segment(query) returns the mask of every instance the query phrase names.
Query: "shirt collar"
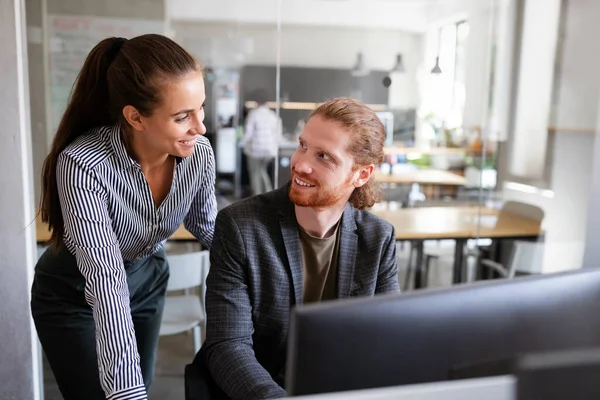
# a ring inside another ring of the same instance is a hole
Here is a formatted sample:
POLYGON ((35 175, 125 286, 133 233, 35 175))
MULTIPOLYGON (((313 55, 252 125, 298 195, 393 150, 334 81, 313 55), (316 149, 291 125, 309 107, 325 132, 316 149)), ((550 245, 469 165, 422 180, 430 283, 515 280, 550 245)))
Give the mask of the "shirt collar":
POLYGON ((130 168, 135 166, 139 167, 139 163, 132 159, 127 152, 122 136, 122 131, 119 126, 112 126, 109 130, 109 139, 117 160, 118 164, 124 169, 130 168))

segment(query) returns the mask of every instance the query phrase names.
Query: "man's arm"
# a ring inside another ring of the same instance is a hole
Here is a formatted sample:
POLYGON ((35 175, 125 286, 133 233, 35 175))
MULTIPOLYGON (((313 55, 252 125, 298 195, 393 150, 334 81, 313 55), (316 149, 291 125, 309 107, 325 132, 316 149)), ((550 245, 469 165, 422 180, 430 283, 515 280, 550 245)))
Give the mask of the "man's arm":
POLYGON ((375 293, 381 293, 398 292, 400 291, 398 279, 398 272, 396 250, 395 229, 392 227, 391 231, 383 247, 383 252, 379 269, 375 293))
POLYGON ((207 317, 207 336, 203 346, 207 364, 213 378, 221 389, 233 399, 261 399, 278 398, 286 396, 285 390, 275 383, 271 376, 258 362, 254 354, 252 335, 254 331, 252 316, 252 307, 248 290, 248 282, 245 244, 236 221, 224 211, 217 216, 213 243, 210 254, 211 266, 207 281, 206 305, 207 317))

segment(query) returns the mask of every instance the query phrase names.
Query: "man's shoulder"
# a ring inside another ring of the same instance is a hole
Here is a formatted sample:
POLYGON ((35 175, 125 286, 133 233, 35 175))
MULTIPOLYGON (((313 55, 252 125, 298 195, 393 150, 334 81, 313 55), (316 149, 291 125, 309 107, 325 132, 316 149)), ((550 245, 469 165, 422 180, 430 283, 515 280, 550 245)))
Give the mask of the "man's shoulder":
POLYGON ((289 199, 285 190, 281 188, 264 194, 253 196, 243 199, 231 204, 224 208, 219 212, 219 216, 233 220, 238 224, 256 223, 261 221, 265 222, 272 219, 278 215, 279 210, 289 204, 289 199))
POLYGON ((392 224, 371 212, 372 211, 353 209, 354 217, 357 227, 359 235, 374 239, 376 238, 389 237, 394 232, 394 228, 392 224))

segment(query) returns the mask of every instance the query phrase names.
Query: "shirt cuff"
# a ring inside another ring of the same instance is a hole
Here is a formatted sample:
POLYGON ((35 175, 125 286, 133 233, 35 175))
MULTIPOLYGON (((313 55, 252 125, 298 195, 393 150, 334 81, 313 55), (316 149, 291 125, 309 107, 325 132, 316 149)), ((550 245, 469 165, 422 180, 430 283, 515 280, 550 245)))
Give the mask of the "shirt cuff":
POLYGON ((114 393, 107 397, 107 400, 146 400, 147 396, 145 386, 141 386, 135 387, 122 390, 114 393))

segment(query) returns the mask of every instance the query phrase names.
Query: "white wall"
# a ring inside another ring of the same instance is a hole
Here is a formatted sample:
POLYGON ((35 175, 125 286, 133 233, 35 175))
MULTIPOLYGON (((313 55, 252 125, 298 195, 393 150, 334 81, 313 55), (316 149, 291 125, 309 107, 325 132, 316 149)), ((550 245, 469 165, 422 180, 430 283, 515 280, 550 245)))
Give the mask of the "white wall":
POLYGON ((2 255, 0 259, 0 356, 0 399, 39 399, 40 371, 38 360, 38 346, 30 312, 30 291, 33 273, 35 230, 30 224, 34 218, 31 142, 27 64, 27 46, 25 36, 25 5, 23 1, 0 0, 0 36, 2 40, 2 50, 0 54, 0 82, 0 168, 2 172, 0 176, 0 242, 2 246, 2 255))
POLYGON ((41 0, 25 0, 26 12, 26 22, 28 35, 27 52, 27 56, 30 61, 29 69, 30 106, 33 164, 34 191, 36 200, 39 199, 41 191, 41 173, 43 162, 48 152, 50 145, 49 129, 47 125, 46 112, 47 101, 46 96, 45 69, 48 65, 44 63, 44 51, 43 34, 44 18, 41 0))
MULTIPOLYGON (((413 1, 402 1, 350 0, 344 1, 322 0, 281 0, 281 20, 284 25, 309 25, 347 27, 363 26, 400 29, 415 32, 424 32, 427 22, 426 9, 423 2, 413 1)), ((223 21, 245 23, 275 23, 277 19, 277 0, 221 0, 217 1, 209 0, 168 0, 168 17, 174 20, 223 21)))
POLYGON ((463 126, 467 128, 477 126, 483 126, 487 115, 488 96, 490 87, 489 81, 490 73, 490 48, 492 44, 492 32, 489 27, 493 22, 494 15, 491 8, 484 8, 472 7, 468 11, 469 34, 466 43, 466 54, 465 109, 463 115, 463 126))
POLYGON ((600 57, 599 46, 594 43, 600 32, 597 24, 600 16, 600 3, 596 0, 570 0, 566 15, 568 23, 568 45, 563 48, 562 61, 557 67, 561 74, 558 80, 557 95, 557 104, 551 124, 566 130, 577 130, 592 131, 596 130, 598 115, 597 105, 599 100, 600 70, 600 57))
MULTIPOLYGON (((600 165, 600 146, 597 142, 599 136, 589 133, 577 133, 565 128, 559 128, 555 134, 550 136, 552 152, 551 174, 550 188, 554 193, 554 198, 546 198, 537 194, 529 194, 509 189, 504 190, 505 200, 513 199, 539 205, 546 211, 544 226, 546 234, 544 272, 580 268, 584 262, 584 251, 587 247, 586 266, 600 266, 600 255, 597 242, 600 218, 598 207, 598 198, 594 193, 600 193, 600 181, 594 167, 600 165), (592 179, 593 171, 596 178, 592 179)), ((564 33, 562 51, 559 59, 560 67, 557 71, 557 85, 554 89, 559 93, 555 110, 559 122, 580 121, 581 126, 595 130, 598 122, 598 94, 600 90, 600 59, 589 50, 590 35, 597 36, 600 32, 597 22, 600 17, 600 3, 593 0, 568 0, 565 9, 564 33), (580 104, 579 108, 573 108, 573 102, 580 104)))
POLYGON ((517 190, 505 188, 503 192, 503 200, 514 200, 536 205, 542 208, 545 213, 543 227, 545 234, 545 243, 543 271, 547 273, 579 268, 582 266, 585 242, 587 236, 588 200, 590 196, 592 163, 594 159, 600 156, 594 152, 594 145, 595 137, 589 134, 581 133, 554 133, 550 138, 553 142, 553 147, 550 189, 555 197, 549 198, 543 195, 546 191, 534 194, 527 193, 517 190))
MULTIPOLYGON (((420 64, 422 47, 422 35, 397 30, 383 29, 315 26, 311 27, 283 25, 281 32, 281 66, 290 66, 350 69, 355 65, 357 52, 362 52, 366 68, 377 70, 391 70, 396 63, 396 54, 402 54, 406 72, 401 76, 393 75, 394 82, 390 89, 395 92, 391 96, 395 104, 417 107, 416 73, 420 64)), ((173 20, 171 26, 175 38, 204 62, 216 66, 240 67, 245 64, 266 65, 276 65, 276 28, 272 25, 217 22, 196 22, 173 20)))
MULTIPOLYGON (((465 128, 479 127, 483 126, 487 117, 487 107, 490 88, 490 76, 491 48, 494 34, 493 25, 498 17, 495 7, 499 9, 504 1, 478 0, 476 1, 452 1, 442 2, 436 7, 431 6, 428 12, 428 30, 425 36, 425 47, 423 55, 423 69, 419 78, 422 88, 426 86, 437 55, 438 37, 438 30, 440 26, 456 23, 463 20, 467 20, 469 25, 469 33, 465 45, 465 108, 463 114, 463 124, 465 128)), ((425 145, 426 141, 420 140, 421 144, 425 145)), ((442 75, 445 69, 442 65, 442 75)), ((441 64, 445 60, 440 59, 441 64)))
POLYGON ((497 4, 494 30, 495 34, 495 65, 492 66, 495 70, 492 83, 494 96, 488 122, 488 133, 491 140, 500 141, 506 141, 509 137, 510 122, 512 99, 512 91, 513 81, 516 76, 516 72, 513 68, 516 56, 515 51, 515 39, 517 35, 516 29, 518 25, 517 17, 518 13, 518 7, 517 0, 498 0, 497 4))
POLYGON ((517 76, 518 83, 513 140, 510 146, 510 153, 509 170, 512 175, 522 178, 539 179, 543 178, 546 161, 546 151, 548 127, 551 113, 552 97, 554 86, 556 57, 561 4, 561 0, 527 0, 525 4, 520 54, 520 64, 517 76))
MULTIPOLYGON (((314 26, 293 26, 283 24, 281 32, 281 64, 287 66, 346 68, 350 69, 355 64, 357 52, 362 51, 367 66, 373 69, 390 69, 394 66, 397 53, 402 53, 407 70, 414 70, 419 62, 418 57, 421 47, 420 35, 404 32, 399 30, 314 26)), ((250 24, 219 22, 194 22, 178 20, 172 20, 171 25, 175 38, 206 60, 208 58, 213 63, 231 63, 233 53, 244 53, 243 64, 274 64, 276 60, 276 45, 277 33, 274 24, 250 24)))
MULTIPOLYGON (((598 245, 598 239, 600 236, 600 208, 597 203, 600 198, 600 139, 597 132, 600 132, 600 118, 599 116, 596 126, 596 132, 594 140, 593 153, 595 156, 592 163, 591 182, 591 187, 589 193, 589 199, 587 209, 587 223, 585 247, 582 266, 586 267, 600 267, 600 245, 598 245)), ((600 100, 598 101, 597 111, 600 117, 600 100)))

